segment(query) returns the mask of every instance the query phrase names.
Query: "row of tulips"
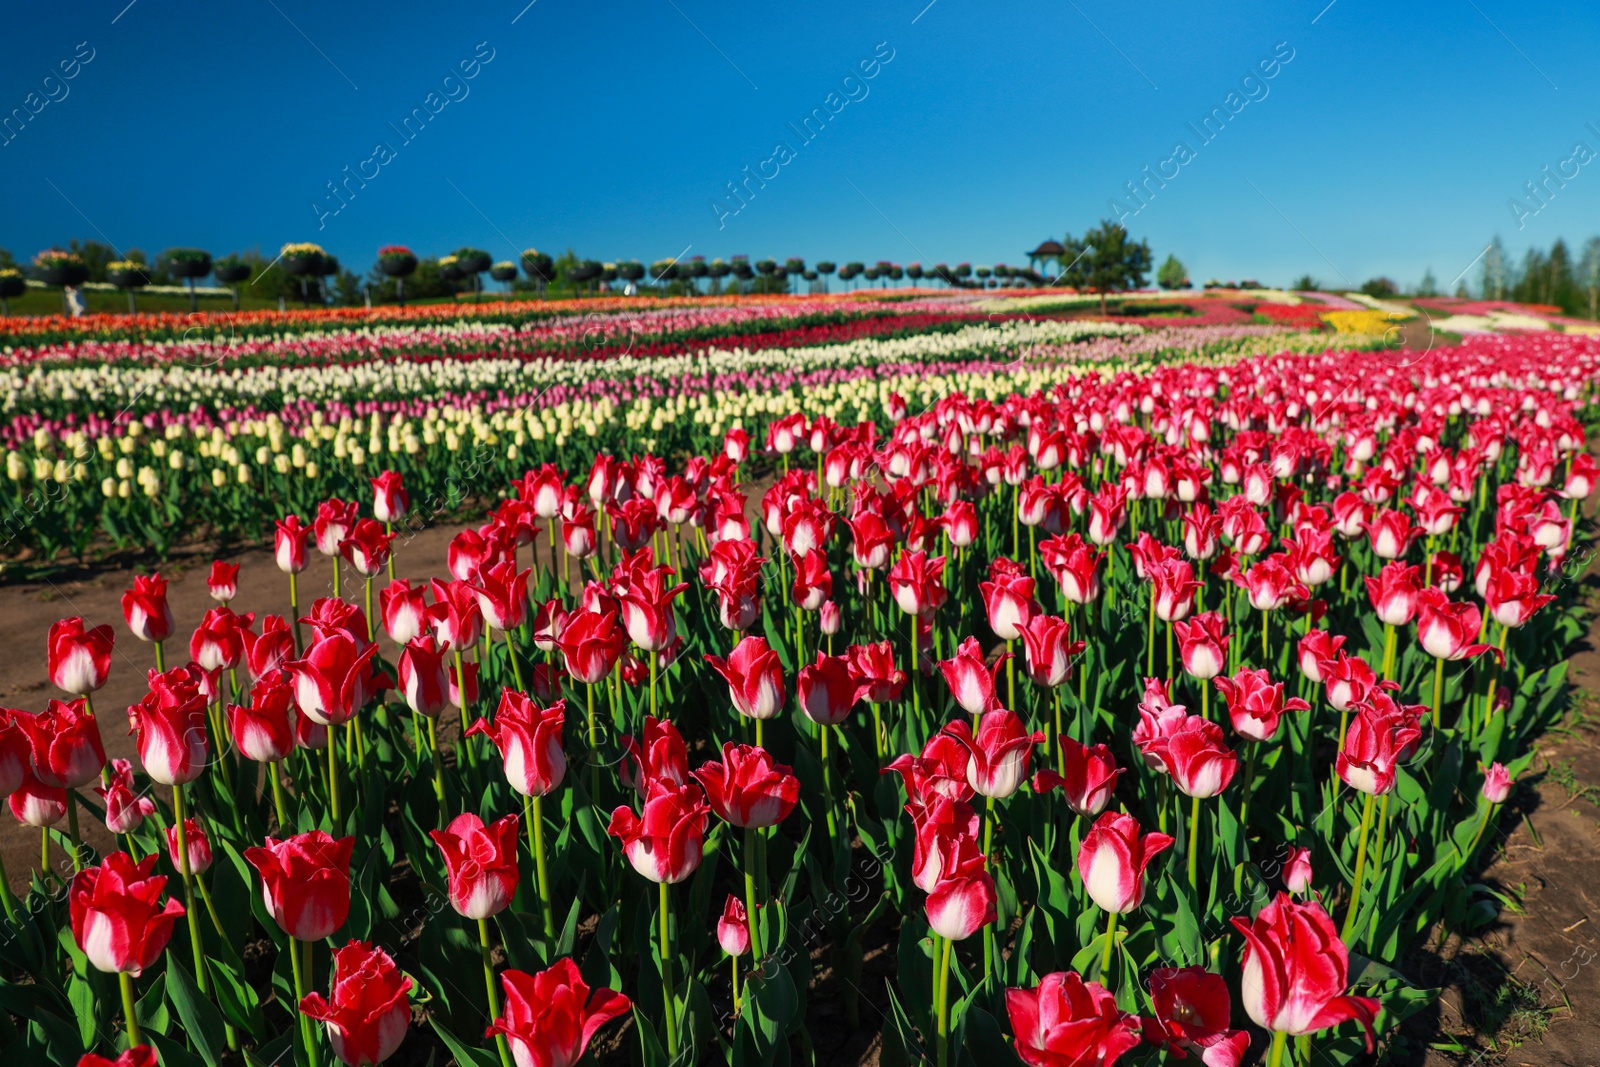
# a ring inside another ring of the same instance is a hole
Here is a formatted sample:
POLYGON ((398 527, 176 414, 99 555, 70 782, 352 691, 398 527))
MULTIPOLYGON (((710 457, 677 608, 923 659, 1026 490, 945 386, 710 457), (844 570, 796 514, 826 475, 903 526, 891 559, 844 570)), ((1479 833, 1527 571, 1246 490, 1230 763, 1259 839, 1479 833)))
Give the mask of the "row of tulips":
POLYGON ((856 1028, 864 985, 888 1056, 955 1062, 1115 1063, 1134 1052, 1227 1065, 1260 1050, 1272 1065, 1403 1055, 1398 1023, 1430 1000, 1401 970, 1418 935, 1484 919, 1467 877, 1540 732, 1561 709, 1561 648, 1576 638, 1577 507, 1595 488, 1582 419, 1592 417, 1591 347, 1507 343, 1434 352, 1425 369, 1312 356, 1065 382, 1047 393, 886 404, 885 429, 796 412, 768 424, 764 447, 779 470, 758 497, 741 477, 756 443, 741 429, 676 468, 661 456, 598 457, 579 478, 548 465, 526 471, 484 523, 454 537, 442 575, 425 585, 392 572, 394 531, 414 509, 403 475, 386 471, 362 504, 334 499, 276 524, 273 560, 289 581, 290 618, 236 613, 237 573, 218 565, 184 665, 167 668, 167 643, 183 640, 156 575, 127 591, 123 625, 152 649, 147 695, 129 711, 140 764, 107 763, 91 698, 111 671, 115 630, 64 619, 48 637, 49 677, 71 700, 7 714, 0 745, 13 814, 41 830, 44 852, 25 900, 6 893, 9 1039, 42 1063, 150 1045, 162 1063, 382 1061, 417 1041, 470 1066, 575 1062, 608 1022, 607 1055, 656 1063, 815 1060, 813 1002, 825 998, 856 1028), (84 844, 78 809, 102 818, 120 847, 102 858, 84 844), (897 944, 890 973, 865 973, 868 942, 897 944), (331 570, 331 594, 301 608, 299 584, 331 570), (72 861, 70 879, 50 867, 52 844, 72 861))

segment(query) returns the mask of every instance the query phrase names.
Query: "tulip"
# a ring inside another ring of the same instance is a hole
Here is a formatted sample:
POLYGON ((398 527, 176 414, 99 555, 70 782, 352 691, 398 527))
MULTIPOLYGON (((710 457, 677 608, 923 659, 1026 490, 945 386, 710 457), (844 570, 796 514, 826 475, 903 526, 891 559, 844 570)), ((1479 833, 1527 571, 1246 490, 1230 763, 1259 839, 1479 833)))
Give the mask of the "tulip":
POLYGON ((1327 675, 1346 640, 1343 635, 1333 635, 1323 630, 1312 630, 1304 635, 1297 644, 1297 663, 1303 676, 1312 683, 1323 683, 1327 675))
POLYGON ((618 596, 622 620, 630 638, 640 649, 649 652, 658 652, 671 644, 676 632, 676 621, 671 602, 688 588, 687 583, 669 587, 665 583, 663 570, 658 569, 645 572, 637 582, 630 583, 618 596))
POLYGON ((1368 704, 1356 705, 1356 714, 1350 724, 1336 759, 1335 768, 1338 775, 1348 786, 1370 797, 1388 793, 1395 785, 1397 768, 1407 748, 1420 738, 1420 730, 1405 719, 1387 714, 1368 704))
POLYGON ((806 611, 817 611, 833 596, 833 583, 825 553, 818 551, 813 551, 804 556, 795 557, 795 576, 791 591, 792 601, 806 611))
POLYGON ((151 874, 157 858, 152 854, 136 864, 127 853, 115 852, 107 856, 101 866, 78 871, 69 888, 70 921, 75 942, 94 967, 102 972, 123 974, 125 1004, 132 988, 129 981, 154 964, 168 945, 176 919, 186 913, 183 905, 172 899, 160 903, 167 877, 151 874))
POLYGON ((206 872, 213 860, 213 854, 208 836, 195 819, 184 819, 183 830, 184 844, 180 845, 178 828, 174 826, 165 828, 169 859, 175 870, 183 871, 187 860, 189 873, 196 876, 206 872))
POLYGON ((370 480, 374 495, 373 512, 376 520, 389 526, 402 520, 409 509, 409 495, 403 487, 402 476, 397 472, 388 469, 377 477, 370 480))
POLYGON ((467 729, 467 736, 483 735, 489 738, 501 752, 506 776, 514 790, 526 797, 543 797, 558 788, 564 778, 567 762, 562 743, 562 731, 565 715, 565 701, 559 701, 542 710, 527 695, 505 689, 493 720, 479 718, 467 729))
POLYGON ((429 586, 412 587, 408 581, 401 579, 391 582, 379 592, 380 617, 384 631, 395 644, 402 647, 429 628, 429 607, 426 599, 429 586))
POLYGON ((208 594, 215 600, 224 605, 236 598, 238 591, 238 580, 239 565, 226 563, 220 560, 213 560, 207 579, 208 594))
POLYGON ((1073 658, 1083 652, 1085 645, 1083 641, 1071 642, 1069 623, 1058 617, 1040 614, 1031 619, 1021 631, 1029 677, 1037 685, 1053 689, 1067 682, 1073 658))
POLYGON ((904 552, 888 572, 888 579, 891 592, 897 604, 906 614, 919 618, 930 616, 939 609, 948 596, 942 577, 946 561, 943 556, 930 559, 924 552, 904 552))
POLYGON ((965 769, 968 783, 976 793, 985 797, 1003 799, 1012 795, 1026 779, 1033 746, 1043 742, 1046 736, 1041 732, 1028 732, 1015 712, 1002 708, 995 708, 982 715, 976 736, 966 721, 958 720, 947 725, 944 730, 966 748, 971 756, 965 769))
POLYGON ((330 499, 320 503, 312 528, 316 545, 321 554, 337 559, 340 554, 340 545, 357 523, 359 511, 356 503, 330 499))
POLYGON ((996 686, 999 669, 1009 658, 1003 654, 991 668, 985 661, 983 651, 976 638, 968 637, 962 643, 956 656, 949 660, 939 662, 939 666, 954 699, 968 714, 976 716, 997 707, 996 686))
POLYGON ((797 675, 796 688, 801 709, 808 718, 824 727, 836 725, 844 721, 857 703, 869 695, 872 686, 852 674, 846 657, 826 655, 818 651, 815 663, 801 668, 797 675))
POLYGON ((47 670, 52 684, 72 696, 86 696, 104 685, 110 668, 110 660, 114 642, 114 633, 108 624, 85 629, 82 617, 73 617, 55 622, 50 626, 47 643, 47 670))
POLYGON ((458 654, 476 644, 482 633, 482 615, 477 594, 471 585, 463 580, 448 582, 433 578, 431 586, 435 602, 429 612, 430 621, 437 639, 458 654))
POLYGON ((1298 903, 1286 894, 1280 894, 1251 920, 1236 916, 1231 922, 1246 939, 1240 995, 1249 1018, 1273 1034, 1272 1064, 1280 1062, 1286 1036, 1313 1033, 1355 1019, 1365 1028, 1369 1053, 1373 1044, 1373 1023, 1379 1007, 1377 1000, 1348 994, 1348 951, 1319 902, 1298 903))
POLYGON ((485 919, 506 909, 515 893, 519 877, 517 863, 518 815, 509 814, 486 826, 477 815, 467 812, 455 817, 444 830, 432 830, 429 835, 439 847, 447 869, 449 895, 452 907, 464 917, 473 920, 485 919))
POLYGON ((43 783, 29 769, 22 781, 9 796, 9 805, 13 815, 17 820, 33 827, 44 828, 55 824, 67 815, 68 803, 65 789, 43 783))
POLYGON ((1043 791, 1058 785, 1062 788, 1069 807, 1080 816, 1093 819, 1105 810, 1113 797, 1117 780, 1124 771, 1117 763, 1109 747, 1103 744, 1085 746, 1068 736, 1061 736, 1061 772, 1041 771, 1035 776, 1034 791, 1043 791))
MULTIPOLYGON (((276 522, 274 541, 274 563, 281 572, 294 576, 303 571, 308 564, 307 555, 307 541, 313 531, 302 523, 298 515, 291 514, 276 522)), ((295 585, 291 577, 291 589, 295 585)))
POLYGON ((1496 761, 1487 768, 1481 791, 1484 798, 1488 803, 1497 805, 1505 803, 1509 796, 1514 783, 1505 767, 1496 761))
POLYGON ((775 825, 789 815, 798 800, 800 786, 790 767, 776 763, 763 748, 724 743, 721 761, 709 761, 691 773, 704 789, 712 811, 732 825, 746 829, 759 829, 775 825))
POLYGON ((285 759, 294 749, 294 709, 292 688, 285 679, 273 678, 260 681, 252 688, 248 705, 229 704, 227 710, 229 731, 235 748, 246 758, 257 762, 272 763, 285 759))
POLYGON ((1076 533, 1063 537, 1052 538, 1040 544, 1040 557, 1057 581, 1066 600, 1074 604, 1088 604, 1098 599, 1101 591, 1099 568, 1105 557, 1103 553, 1087 546, 1076 533))
POLYGON ((1001 568, 998 559, 990 580, 978 584, 984 602, 990 627, 1000 639, 1009 643, 1019 639, 1023 630, 1040 609, 1034 599, 1035 583, 1031 577, 1001 568))
POLYGON ((1311 886, 1313 876, 1310 849, 1302 847, 1291 847, 1284 867, 1284 884, 1289 892, 1297 895, 1307 893, 1311 886))
POLYGON ((896 668, 893 661, 893 651, 889 641, 866 645, 852 645, 847 650, 846 658, 853 676, 867 687, 864 699, 874 705, 900 700, 907 678, 906 673, 896 668))
POLYGON ((413 984, 382 949, 353 940, 333 954, 333 977, 330 1001, 315 991, 299 999, 299 1010, 306 1018, 324 1022, 335 1054, 345 1063, 357 1067, 379 1064, 394 1054, 404 1039, 412 1015, 407 996, 413 984))
POLYGON ((448 705, 448 673, 444 658, 447 650, 441 646, 433 635, 429 634, 411 639, 402 650, 398 665, 399 686, 406 704, 413 712, 433 719, 438 717, 448 705))
POLYGON ((394 535, 385 531, 383 525, 376 520, 363 518, 357 521, 345 538, 339 542, 338 549, 341 558, 352 565, 361 576, 369 581, 383 571, 390 557, 394 535))
POLYGON ((690 782, 687 760, 687 749, 682 737, 670 722, 646 716, 641 742, 624 736, 625 759, 619 763, 619 775, 624 785, 635 790, 642 798, 648 795, 650 781, 660 780, 678 788, 690 782))
POLYGON ((1183 793, 1197 800, 1217 795, 1227 788, 1238 769, 1238 757, 1224 744, 1222 727, 1199 716, 1190 715, 1185 711, 1176 721, 1162 728, 1168 732, 1141 743, 1136 732, 1135 741, 1147 758, 1155 757, 1183 793))
POLYGON ((50 699, 45 712, 34 715, 18 715, 15 720, 26 733, 30 744, 32 771, 43 784, 57 788, 73 789, 86 785, 99 775, 106 762, 106 758, 97 722, 87 709, 86 700, 81 697, 68 703, 50 699))
POLYGON ((1378 618, 1388 626, 1402 626, 1410 623, 1416 612, 1420 586, 1417 566, 1394 561, 1385 565, 1377 577, 1366 577, 1365 581, 1373 608, 1378 618))
POLYGON ((504 561, 480 569, 471 587, 477 595, 482 619, 491 630, 505 632, 518 628, 525 618, 527 603, 527 583, 532 570, 518 571, 513 561, 504 561))
POLYGON ((1153 565, 1150 569, 1149 578, 1152 584, 1153 608, 1156 618, 1169 623, 1186 618, 1194 606, 1195 594, 1201 587, 1201 583, 1193 579, 1193 567, 1185 560, 1173 560, 1153 565))
POLYGON ((727 681, 732 704, 739 714, 757 721, 759 731, 760 723, 779 714, 786 699, 781 664, 777 654, 761 636, 745 636, 727 659, 709 655, 703 658, 727 681))
POLYGON ((1225 668, 1231 636, 1226 631, 1226 621, 1218 612, 1204 612, 1189 620, 1176 622, 1173 628, 1179 644, 1180 662, 1188 675, 1201 683, 1202 696, 1207 692, 1203 683, 1218 677, 1225 668))
POLYGON ((948 839, 940 864, 938 877, 928 895, 925 905, 927 920, 934 933, 950 942, 965 939, 997 919, 995 882, 987 869, 987 860, 980 851, 976 839, 965 833, 948 839))
POLYGON ((590 989, 572 958, 563 958, 538 975, 510 969, 500 974, 505 996, 505 1013, 494 1020, 488 1031, 506 1040, 518 1067, 568 1067, 579 1062, 595 1033, 609 1021, 628 1013, 633 1004, 627 996, 606 987, 590 989))
POLYGON ((900 775, 909 801, 916 805, 926 805, 937 795, 965 801, 975 795, 967 770, 971 757, 969 748, 950 733, 942 732, 931 737, 918 756, 903 754, 885 766, 884 772, 892 771, 900 775))
POLYGON ((237 632, 243 648, 248 676, 252 684, 270 678, 275 680, 283 674, 283 665, 296 657, 294 640, 288 625, 280 615, 266 615, 262 621, 262 633, 258 635, 248 628, 242 628, 237 632))
POLYGON ((1230 1029, 1231 1001, 1225 979, 1200 967, 1160 968, 1151 973, 1149 986, 1154 1015, 1142 1021, 1146 1042, 1171 1049, 1175 1057, 1196 1056, 1208 1067, 1238 1067, 1251 1045, 1248 1031, 1230 1029))
MULTIPOLYGON (((1139 906, 1145 894, 1145 871, 1151 861, 1174 843, 1174 837, 1154 832, 1143 834, 1137 820, 1126 814, 1105 811, 1096 821, 1085 836, 1078 852, 1077 865, 1086 890, 1100 908, 1113 915, 1124 914, 1139 906)), ((1103 970, 1109 966, 1109 940, 1103 970)))
POLYGON ((716 934, 719 945, 726 955, 736 958, 743 955, 751 949, 751 938, 746 906, 737 896, 730 894, 727 898, 723 912, 716 925, 716 934))
POLYGON ((1045 975, 1033 989, 1009 988, 1005 991, 1007 1012, 1015 1039, 1014 1051, 1027 1067, 1074 1067, 1080 1064, 1110 1067, 1141 1042, 1139 1018, 1119 1009, 1114 995, 1099 983, 1084 981, 1077 972, 1056 972, 1045 975))
POLYGON ((163 673, 149 672, 149 689, 144 698, 127 709, 131 731, 135 733, 140 762, 149 776, 158 783, 176 787, 195 780, 203 773, 208 761, 208 744, 205 713, 207 700, 201 692, 201 668, 191 665, 163 673))
POLYGON ((265 907, 282 930, 297 941, 312 942, 331 936, 345 921, 349 911, 351 891, 349 865, 355 841, 352 836, 336 840, 320 829, 279 841, 268 837, 263 846, 247 848, 243 856, 260 874, 265 907))
POLYGON ((112 762, 107 784, 96 786, 94 791, 103 798, 106 804, 105 820, 107 828, 112 834, 128 834, 138 829, 144 819, 155 811, 155 803, 149 797, 136 793, 131 762, 125 759, 116 759, 112 762))
POLYGON ((852 557, 857 566, 865 570, 879 570, 888 566, 896 540, 881 516, 871 511, 847 521, 852 533, 852 557))
POLYGON ((1258 742, 1271 741, 1276 735, 1284 712, 1309 710, 1310 705, 1300 698, 1284 698, 1284 683, 1272 683, 1266 669, 1242 669, 1232 677, 1218 677, 1212 681, 1225 700, 1233 728, 1241 737, 1258 742))
POLYGON ((626 805, 615 808, 607 830, 622 842, 624 854, 637 872, 654 883, 671 884, 684 880, 698 867, 702 856, 707 813, 711 810, 704 801, 701 787, 693 784, 678 786, 661 779, 648 780, 643 819, 626 805))
POLYGON ((288 662, 284 666, 292 678, 297 705, 302 713, 324 726, 338 726, 348 721, 367 703, 375 686, 371 662, 377 651, 375 644, 359 649, 356 641, 345 633, 335 632, 316 640, 310 647, 304 659, 288 662))
POLYGON ((1374 555, 1381 559, 1396 560, 1404 556, 1412 543, 1423 534, 1423 530, 1412 525, 1410 517, 1403 512, 1391 509, 1376 509, 1370 521, 1361 524, 1361 529, 1367 534, 1374 555))
POLYGON ((138 640, 159 644, 171 636, 175 626, 174 618, 167 599, 167 581, 158 573, 147 577, 141 576, 135 577, 133 587, 123 593, 121 600, 123 615, 129 629, 138 640))

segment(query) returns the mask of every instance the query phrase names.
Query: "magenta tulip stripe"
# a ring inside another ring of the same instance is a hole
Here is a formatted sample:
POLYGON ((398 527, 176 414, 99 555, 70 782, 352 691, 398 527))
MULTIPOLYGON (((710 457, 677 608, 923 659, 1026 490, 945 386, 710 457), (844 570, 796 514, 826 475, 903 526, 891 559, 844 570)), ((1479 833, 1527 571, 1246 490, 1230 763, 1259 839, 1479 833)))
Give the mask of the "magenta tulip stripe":
MULTIPOLYGON (((1592 552, 1581 513, 1598 477, 1590 451, 1600 338, 1491 335, 1430 351, 1329 349, 1329 338, 1239 326, 1149 333, 1053 321, 965 322, 821 343, 570 359, 501 352, 494 322, 419 327, 349 360, 350 335, 251 339, 251 354, 205 372, 147 350, 78 365, 30 353, 5 433, 13 508, 48 495, 11 534, 32 553, 71 546, 68 533, 21 533, 46 522, 150 544, 176 515, 267 539, 295 609, 286 618, 247 610, 236 566, 214 565, 203 619, 176 619, 157 572, 124 593, 122 620, 65 618, 50 628, 45 655, 59 700, 0 716, 0 773, 16 820, 38 830, 44 854, 22 898, 2 878, 1 991, 31 1062, 93 1066, 433 1063, 478 1066, 831 1062, 819 1033, 877 1031, 883 1063, 1071 1065, 1414 1062, 1428 1038, 1401 1025, 1434 999, 1407 971, 1422 939, 1475 930, 1490 917, 1473 879, 1539 737, 1566 709, 1565 651, 1585 630, 1576 580, 1592 552), (447 550, 448 579, 396 573, 395 531, 466 513, 447 550), (143 699, 125 710, 138 761, 107 760, 100 734, 124 720, 93 697, 130 660, 149 666, 143 699), (299 581, 316 553, 332 560, 332 594, 302 601, 299 581), (103 820, 117 850, 99 855, 81 834, 83 818, 103 820)), ((699 312, 617 315, 605 331, 694 329, 699 312)), ((524 330, 569 345, 579 325, 544 321, 524 330)))

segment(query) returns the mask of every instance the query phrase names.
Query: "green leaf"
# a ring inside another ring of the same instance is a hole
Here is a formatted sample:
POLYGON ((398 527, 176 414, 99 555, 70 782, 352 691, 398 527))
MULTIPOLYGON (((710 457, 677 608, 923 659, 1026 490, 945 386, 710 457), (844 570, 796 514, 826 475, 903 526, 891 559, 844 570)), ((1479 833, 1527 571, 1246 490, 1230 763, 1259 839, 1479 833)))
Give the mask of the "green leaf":
POLYGON ((459 1067, 499 1067, 498 1050, 485 1050, 471 1047, 464 1044, 436 1017, 430 1017, 430 1024, 454 1057, 459 1067))
POLYGON ((235 975, 232 969, 217 959, 211 957, 207 962, 210 976, 212 993, 225 1019, 239 1029, 259 1038, 265 1033, 265 1026, 256 992, 251 986, 235 975))
POLYGON ((185 1032, 208 1067, 219 1067, 226 1049, 224 1021, 214 1002, 201 995, 192 978, 179 962, 169 953, 167 971, 167 993, 182 1023, 185 1032))

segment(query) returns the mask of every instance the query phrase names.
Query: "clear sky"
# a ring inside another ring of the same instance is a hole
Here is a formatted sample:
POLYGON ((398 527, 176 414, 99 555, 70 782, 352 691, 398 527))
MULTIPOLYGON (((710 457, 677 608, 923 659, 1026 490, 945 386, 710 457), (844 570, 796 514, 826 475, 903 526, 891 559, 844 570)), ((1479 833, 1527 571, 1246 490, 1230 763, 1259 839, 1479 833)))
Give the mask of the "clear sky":
POLYGON ((1041 238, 1081 231, 1118 209, 1161 258, 1174 251, 1197 279, 1254 277, 1281 284, 1306 271, 1330 285, 1354 285, 1379 272, 1413 283, 1427 267, 1446 285, 1499 233, 1513 254, 1563 235, 1575 245, 1600 230, 1600 168, 1573 156, 1577 141, 1600 154, 1600 4, 1496 0, 1295 0, 1210 4, 1157 0, 881 0, 782 4, 766 0, 481 0, 471 3, 274 0, 89 0, 71 3, 10 2, 0 38, 0 195, 0 244, 21 258, 67 238, 99 238, 121 249, 196 245, 220 253, 312 239, 363 271, 381 244, 404 243, 427 255, 475 244, 501 260, 531 246, 603 260, 691 255, 1020 263, 1041 238), (1547 180, 1544 206, 1523 192, 1547 167, 1568 177, 1547 180), (1149 167, 1151 194, 1142 206, 1123 191, 1149 167), (750 177, 742 207, 726 185, 750 177), (326 186, 348 182, 342 207, 326 186), (1524 196, 1522 226, 1508 201, 1524 196))

